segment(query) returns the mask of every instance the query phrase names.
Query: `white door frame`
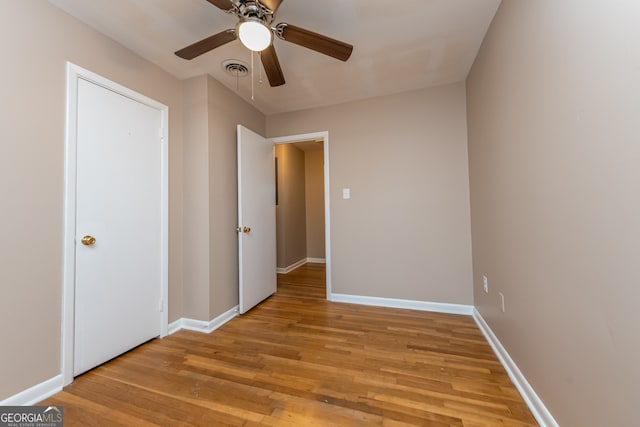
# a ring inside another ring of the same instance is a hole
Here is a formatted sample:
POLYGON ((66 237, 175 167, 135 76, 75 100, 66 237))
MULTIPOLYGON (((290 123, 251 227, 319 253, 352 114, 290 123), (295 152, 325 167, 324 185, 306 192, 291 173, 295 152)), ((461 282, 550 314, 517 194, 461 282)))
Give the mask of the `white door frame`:
POLYGON ((333 299, 332 295, 331 256, 330 219, 330 190, 329 145, 329 131, 323 131, 311 133, 278 137, 267 139, 276 144, 292 143, 311 140, 323 139, 324 163, 324 198, 325 220, 325 250, 326 272, 326 292, 327 300, 332 301, 333 299))
POLYGON ((161 298, 160 309, 160 337, 166 336, 168 328, 168 107, 154 100, 71 63, 67 61, 67 90, 66 107, 65 152, 64 227, 62 321, 61 367, 64 386, 73 381, 74 351, 75 287, 75 255, 77 159, 76 155, 77 141, 77 110, 78 80, 83 79, 160 111, 162 124, 158 131, 161 138, 161 204, 161 253, 160 292, 161 298))

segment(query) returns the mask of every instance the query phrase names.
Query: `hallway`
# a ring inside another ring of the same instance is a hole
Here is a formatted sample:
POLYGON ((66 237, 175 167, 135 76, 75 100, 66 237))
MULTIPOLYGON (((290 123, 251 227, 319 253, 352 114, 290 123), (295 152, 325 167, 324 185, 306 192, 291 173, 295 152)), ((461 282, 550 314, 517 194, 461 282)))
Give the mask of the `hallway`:
POLYGON ((326 277, 324 264, 318 264, 308 263, 286 274, 278 274, 278 295, 282 296, 302 298, 309 298, 319 300, 326 300, 326 277))

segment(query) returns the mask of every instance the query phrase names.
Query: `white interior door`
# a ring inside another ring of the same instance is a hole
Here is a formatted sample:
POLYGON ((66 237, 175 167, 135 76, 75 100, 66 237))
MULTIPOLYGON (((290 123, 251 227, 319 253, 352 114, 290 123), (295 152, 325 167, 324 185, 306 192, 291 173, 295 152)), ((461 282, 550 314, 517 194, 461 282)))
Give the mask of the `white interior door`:
POLYGON ((161 111, 97 85, 81 79, 78 83, 77 145, 75 312, 74 361, 74 376, 84 372, 160 334, 161 288, 161 111))
POLYGON ((275 176, 274 145, 270 141, 238 124, 237 136, 238 154, 238 228, 239 258, 239 312, 244 313, 277 291, 276 265, 276 227, 275 204, 275 176))

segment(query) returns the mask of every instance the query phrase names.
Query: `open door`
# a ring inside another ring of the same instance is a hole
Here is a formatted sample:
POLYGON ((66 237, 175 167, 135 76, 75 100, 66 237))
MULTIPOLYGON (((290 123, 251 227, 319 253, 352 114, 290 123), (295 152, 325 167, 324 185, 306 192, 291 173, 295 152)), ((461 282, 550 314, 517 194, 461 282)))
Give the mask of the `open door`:
POLYGON ((276 263, 275 171, 274 156, 274 146, 272 142, 242 126, 237 126, 238 172, 238 227, 239 267, 239 312, 243 314, 277 291, 276 263))

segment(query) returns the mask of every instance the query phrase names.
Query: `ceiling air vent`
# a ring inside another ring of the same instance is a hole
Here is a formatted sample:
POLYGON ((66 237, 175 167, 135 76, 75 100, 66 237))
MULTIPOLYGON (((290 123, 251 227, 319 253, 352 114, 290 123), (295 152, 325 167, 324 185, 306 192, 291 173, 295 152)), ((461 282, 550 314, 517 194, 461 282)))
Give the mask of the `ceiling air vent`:
POLYGON ((240 60, 230 59, 231 60, 226 60, 221 64, 226 73, 234 77, 246 77, 249 73, 249 65, 240 60))

